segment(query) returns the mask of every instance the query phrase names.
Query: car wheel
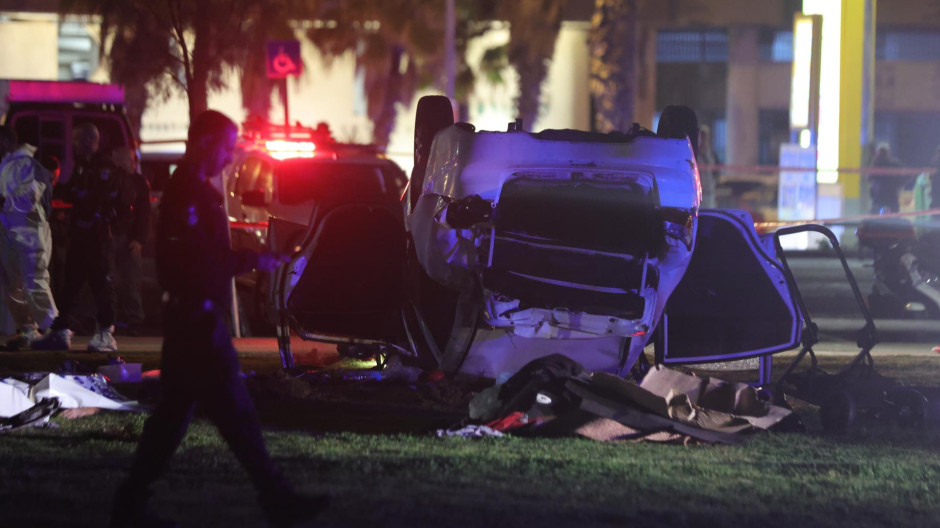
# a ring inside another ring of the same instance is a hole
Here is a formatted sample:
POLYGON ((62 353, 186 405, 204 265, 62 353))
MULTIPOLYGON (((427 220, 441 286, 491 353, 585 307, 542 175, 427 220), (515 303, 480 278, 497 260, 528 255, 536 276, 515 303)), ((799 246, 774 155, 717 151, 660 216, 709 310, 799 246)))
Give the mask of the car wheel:
POLYGON ((674 105, 670 105, 665 108, 661 114, 657 129, 657 135, 662 137, 674 139, 682 139, 689 138, 691 142, 694 154, 697 156, 699 131, 699 124, 697 116, 694 110, 688 106, 674 105))
POLYGON ((414 166, 409 187, 409 212, 413 209, 421 193, 432 143, 437 132, 453 124, 454 120, 453 109, 450 101, 446 96, 435 95, 423 97, 419 100, 416 113, 414 133, 414 166))
POLYGON ((896 412, 896 418, 899 425, 905 428, 916 428, 923 425, 927 411, 928 399, 920 392, 913 389, 899 389, 889 394, 889 400, 894 405, 896 412))

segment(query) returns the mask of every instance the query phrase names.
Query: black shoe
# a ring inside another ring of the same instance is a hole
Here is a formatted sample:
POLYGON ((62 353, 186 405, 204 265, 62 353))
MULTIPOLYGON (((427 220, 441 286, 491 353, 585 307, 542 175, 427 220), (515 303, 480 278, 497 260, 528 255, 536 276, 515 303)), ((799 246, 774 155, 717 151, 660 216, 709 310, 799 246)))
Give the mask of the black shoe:
POLYGON ((6 342, 6 343, 1 349, 5 351, 17 351, 30 350, 32 342, 41 338, 44 335, 34 328, 18 332, 16 336, 6 342))
POLYGON ((310 521, 316 518, 330 503, 330 494, 305 495, 291 491, 283 491, 276 493, 260 494, 259 501, 267 521, 276 528, 290 528, 300 523, 310 521))
POLYGON ((61 329, 59 330, 51 330, 46 334, 39 338, 32 341, 30 346, 34 350, 62 350, 66 351, 70 350, 71 340, 72 333, 67 329, 61 329))
POLYGON ((5 345, 1 349, 4 351, 14 351, 30 350, 30 341, 23 335, 19 335, 7 341, 5 345))
POLYGON ((145 491, 136 491, 125 484, 120 487, 115 496, 109 527, 114 528, 179 528, 178 524, 174 521, 157 516, 149 507, 147 503, 149 492, 145 491))

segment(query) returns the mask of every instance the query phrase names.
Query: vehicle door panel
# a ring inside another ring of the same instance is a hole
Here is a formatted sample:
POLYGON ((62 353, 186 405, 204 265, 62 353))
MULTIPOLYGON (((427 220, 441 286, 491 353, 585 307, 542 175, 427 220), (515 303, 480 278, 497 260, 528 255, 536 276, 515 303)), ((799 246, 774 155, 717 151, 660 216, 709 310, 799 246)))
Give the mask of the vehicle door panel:
POLYGON ((661 360, 666 363, 688 363, 742 359, 794 348, 799 345, 802 327, 802 318, 790 292, 781 267, 767 245, 758 238, 749 215, 745 211, 705 210, 700 213, 698 231, 693 255, 687 271, 668 302, 658 338, 661 360))

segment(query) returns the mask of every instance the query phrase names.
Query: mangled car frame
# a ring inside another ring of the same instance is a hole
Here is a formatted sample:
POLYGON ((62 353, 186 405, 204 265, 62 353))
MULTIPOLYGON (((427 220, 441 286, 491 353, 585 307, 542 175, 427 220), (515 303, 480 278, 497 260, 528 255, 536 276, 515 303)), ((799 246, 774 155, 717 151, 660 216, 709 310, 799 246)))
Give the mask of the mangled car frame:
POLYGON ((308 226, 271 219, 269 242, 275 249, 295 251, 291 262, 273 276, 271 301, 278 316, 279 341, 285 366, 293 366, 289 335, 339 344, 342 352, 359 355, 398 353, 425 367, 492 377, 513 372, 532 359, 557 352, 573 358, 589 369, 626 374, 654 336, 685 362, 761 355, 798 345, 801 323, 770 245, 758 239, 745 212, 699 212, 701 193, 692 143, 698 126, 683 117, 688 108, 676 107, 664 114, 657 134, 636 126, 630 131, 605 134, 568 130, 524 131, 515 123, 506 132, 476 131, 471 124, 455 123, 448 99, 430 95, 419 102, 415 131, 415 166, 409 186, 402 198, 389 192, 378 175, 362 172, 333 180, 313 206, 308 226))

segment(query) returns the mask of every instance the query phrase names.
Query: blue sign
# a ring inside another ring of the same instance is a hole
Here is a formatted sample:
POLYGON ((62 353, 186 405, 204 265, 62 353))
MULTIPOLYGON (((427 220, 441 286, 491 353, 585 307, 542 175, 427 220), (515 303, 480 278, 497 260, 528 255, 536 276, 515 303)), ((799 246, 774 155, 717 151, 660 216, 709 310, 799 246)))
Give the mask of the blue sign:
POLYGON ((804 148, 797 144, 784 143, 780 145, 780 152, 779 165, 789 170, 781 170, 779 174, 778 203, 778 220, 784 221, 791 220, 800 221, 816 219, 817 195, 816 156, 816 147, 804 148))
POLYGON ((287 40, 285 41, 268 41, 267 46, 266 69, 268 78, 285 78, 289 76, 299 76, 302 72, 303 65, 300 50, 300 42, 296 40, 287 40))

